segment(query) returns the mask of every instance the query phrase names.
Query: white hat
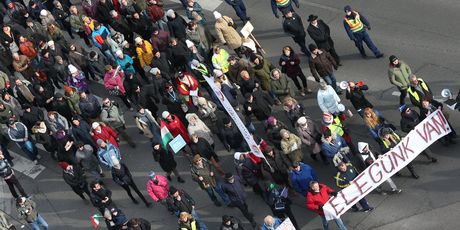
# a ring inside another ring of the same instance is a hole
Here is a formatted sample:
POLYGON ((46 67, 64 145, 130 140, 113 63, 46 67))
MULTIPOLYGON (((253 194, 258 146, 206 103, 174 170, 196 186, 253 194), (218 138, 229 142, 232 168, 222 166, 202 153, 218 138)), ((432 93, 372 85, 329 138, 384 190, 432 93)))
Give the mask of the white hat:
POLYGON ((338 110, 341 112, 345 111, 345 106, 343 104, 339 103, 337 106, 338 110))
POLYGON ((216 77, 222 76, 223 74, 223 72, 222 71, 218 69, 214 69, 213 72, 216 77))
POLYGON ((68 68, 70 73, 73 74, 77 72, 78 70, 74 65, 70 64, 69 63, 68 68))
POLYGON ((170 9, 166 11, 166 15, 167 17, 171 17, 171 18, 175 16, 175 13, 173 9, 170 9))
POLYGON ((201 63, 197 60, 195 59, 194 58, 191 62, 192 67, 198 67, 200 64, 201 63))
POLYGON ((40 11, 40 15, 44 17, 48 15, 48 14, 47 10, 43 9, 40 11))
POLYGON ((185 42, 188 48, 190 48, 194 46, 194 43, 191 41, 187 39, 185 42))
POLYGON ((240 160, 240 156, 246 154, 242 152, 235 152, 234 155, 234 159, 236 160, 240 160))
POLYGON ((150 69, 150 73, 154 75, 158 75, 157 74, 159 70, 159 69, 155 67, 150 69))
POLYGON ((136 44, 140 44, 142 42, 142 38, 141 37, 137 37, 134 39, 135 43, 136 44))
POLYGON ((358 149, 360 153, 363 153, 364 147, 365 149, 368 145, 368 143, 362 142, 358 142, 358 149))
POLYGON ((119 165, 120 163, 120 161, 116 158, 117 157, 113 155, 112 157, 111 155, 112 160, 112 164, 115 165, 119 165))
POLYGON ((92 125, 92 129, 95 129, 101 125, 97 122, 93 122, 92 125))
POLYGON ((124 53, 120 50, 118 50, 115 52, 116 56, 120 56, 124 53))
POLYGON ((54 45, 54 41, 52 40, 51 40, 47 42, 48 47, 49 46, 53 46, 54 45))
POLYGON ((164 119, 168 119, 166 118, 171 115, 170 114, 168 111, 164 111, 163 113, 162 111, 162 118, 164 119))
POLYGON ((301 117, 297 120, 297 124, 302 125, 306 124, 307 122, 307 121, 306 117, 303 116, 301 117))
POLYGON ((222 17, 222 14, 216 11, 214 11, 213 14, 216 20, 217 19, 218 19, 222 17))

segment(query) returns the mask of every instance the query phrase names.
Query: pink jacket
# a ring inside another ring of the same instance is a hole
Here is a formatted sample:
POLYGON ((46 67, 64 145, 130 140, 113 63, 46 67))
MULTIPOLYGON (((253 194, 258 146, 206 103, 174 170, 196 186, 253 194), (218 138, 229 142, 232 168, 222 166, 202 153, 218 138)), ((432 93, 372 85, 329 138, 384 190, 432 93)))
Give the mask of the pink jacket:
POLYGON ((168 181, 166 177, 161 175, 156 175, 155 177, 158 181, 158 185, 157 185, 153 182, 154 181, 149 179, 147 183, 147 189, 149 194, 152 199, 156 202, 160 201, 168 197, 169 189, 169 185, 168 181))
POLYGON ((108 72, 107 72, 104 77, 104 84, 106 89, 110 90, 118 86, 119 91, 123 94, 127 93, 126 92, 124 87, 123 84, 124 73, 120 71, 116 74, 118 75, 113 78, 113 74, 114 74, 116 70, 112 70, 108 72))

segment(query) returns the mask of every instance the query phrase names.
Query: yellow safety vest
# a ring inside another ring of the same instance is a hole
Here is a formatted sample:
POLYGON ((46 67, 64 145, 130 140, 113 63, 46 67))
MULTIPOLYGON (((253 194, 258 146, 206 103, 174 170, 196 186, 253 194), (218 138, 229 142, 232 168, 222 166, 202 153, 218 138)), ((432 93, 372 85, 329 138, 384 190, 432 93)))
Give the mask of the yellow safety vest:
POLYGON ((340 118, 337 117, 333 119, 336 122, 333 122, 327 126, 331 132, 333 134, 337 134, 341 136, 343 136, 344 132, 340 119, 340 118))
MULTIPOLYGON (((408 90, 407 90, 410 95, 414 97, 414 99, 418 102, 420 102, 420 98, 416 90, 413 90, 412 87, 409 87, 408 90)), ((428 86, 426 84, 423 80, 419 78, 418 81, 419 81, 421 86, 423 87, 421 88, 427 92, 429 92, 428 86)))
POLYGON ((354 10, 355 15, 356 15, 354 19, 350 19, 346 17, 344 17, 344 19, 347 23, 349 25, 350 29, 353 33, 359 32, 359 31, 363 30, 364 26, 364 25, 360 19, 360 15, 356 12, 354 10))
MULTIPOLYGON (((391 142, 389 140, 382 138, 381 137, 384 147, 386 148, 390 148, 391 142)), ((395 133, 393 133, 392 136, 395 137, 395 138, 398 142, 399 144, 400 139, 399 135, 398 135, 395 133)))

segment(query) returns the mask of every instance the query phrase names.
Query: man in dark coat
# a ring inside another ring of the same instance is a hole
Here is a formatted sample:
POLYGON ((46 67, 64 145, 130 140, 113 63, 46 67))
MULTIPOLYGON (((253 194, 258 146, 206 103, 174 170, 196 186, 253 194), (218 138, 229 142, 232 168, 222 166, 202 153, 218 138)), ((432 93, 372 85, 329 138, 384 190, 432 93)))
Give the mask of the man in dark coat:
POLYGON ((174 158, 174 155, 168 151, 163 148, 160 143, 156 143, 155 140, 152 144, 153 150, 152 155, 153 153, 154 160, 159 162, 160 166, 167 174, 166 178, 170 181, 172 180, 171 175, 174 171, 175 176, 176 176, 179 183, 183 183, 185 182, 181 177, 176 167, 177 167, 177 163, 174 158))
POLYGON ((63 170, 63 178, 66 183, 71 187, 74 192, 84 200, 86 200, 85 196, 82 194, 85 193, 90 197, 92 197, 88 188, 88 184, 85 178, 83 170, 77 164, 74 166, 69 164, 65 162, 60 162, 59 165, 63 170))
POLYGON ((128 230, 149 230, 151 229, 151 225, 150 222, 142 218, 131 218, 128 222, 128 230))
POLYGON ((161 96, 160 95, 159 90, 156 84, 154 82, 153 84, 149 84, 142 87, 140 94, 139 100, 139 104, 150 111, 155 118, 157 118, 157 113, 159 109, 157 105, 160 101, 161 96))
POLYGON ((96 147, 90 135, 91 129, 91 128, 88 123, 78 116, 75 116, 71 118, 72 126, 72 135, 74 138, 76 142, 81 142, 88 145, 92 146, 94 148, 96 147))
POLYGON ((110 25, 112 28, 118 32, 119 32, 124 35, 125 40, 129 42, 129 43, 133 43, 134 39, 133 31, 130 26, 128 22, 123 16, 119 15, 117 11, 113 10, 111 11, 110 12, 111 16, 110 25))
POLYGON ((152 62, 152 68, 158 68, 161 72, 166 78, 167 80, 171 80, 172 79, 171 72, 171 67, 169 63, 165 53, 160 52, 157 48, 154 48, 153 51, 154 56, 152 62))
POLYGON ((346 99, 350 100, 353 106, 357 111, 360 116, 363 117, 364 113, 364 109, 370 107, 368 108, 373 108, 373 105, 368 101, 363 92, 364 91, 368 90, 368 86, 362 83, 363 82, 359 82, 356 84, 350 80, 348 83, 348 87, 346 91, 346 99))
POLYGON ((186 36, 186 30, 187 24, 185 20, 179 15, 171 9, 169 9, 166 13, 167 18, 168 22, 167 23, 169 33, 170 31, 170 36, 176 38, 182 42, 185 42, 186 36))
POLYGON ((91 191, 91 196, 90 194, 91 201, 94 207, 95 207, 99 210, 101 214, 104 214, 104 211, 106 208, 109 209, 113 207, 116 207, 111 198, 112 192, 108 189, 105 188, 101 186, 100 182, 96 181, 94 181, 90 183, 91 191))
POLYGON ((290 35, 296 43, 300 46, 301 50, 305 55, 309 57, 310 56, 310 52, 308 50, 306 46, 306 33, 304 29, 301 17, 295 13, 290 10, 285 10, 287 11, 283 12, 284 16, 283 27, 284 32, 290 35))
POLYGON ((106 0, 100 0, 96 10, 96 15, 97 21, 107 26, 110 24, 111 18, 110 11, 114 10, 114 8, 111 2, 106 0))
POLYGON ((308 22, 309 22, 309 26, 307 27, 307 31, 309 35, 315 42, 318 48, 328 51, 333 57, 338 65, 340 66, 340 59, 334 48, 334 43, 330 35, 330 30, 328 25, 323 21, 318 19, 318 16, 314 15, 309 15, 308 22))
POLYGON ((79 105, 81 113, 81 114, 86 120, 98 118, 102 110, 99 102, 95 96, 91 94, 85 94, 87 93, 83 91, 79 93, 80 95, 79 105))
POLYGON ((224 125, 222 130, 221 131, 222 136, 223 140, 222 139, 225 148, 229 151, 232 149, 236 150, 234 151, 242 150, 242 149, 244 145, 243 143, 244 141, 243 137, 241 133, 228 117, 226 117, 222 119, 224 125))
POLYGON ((139 190, 137 186, 134 182, 133 178, 127 166, 117 160, 114 164, 111 170, 113 180, 124 189, 125 189, 128 195, 135 204, 139 203, 132 195, 130 187, 134 190, 145 204, 147 207, 151 207, 151 203, 147 201, 143 195, 139 190))
POLYGON ((59 114, 63 116, 69 121, 71 120, 73 114, 68 102, 67 99, 64 98, 63 94, 58 92, 54 96, 54 98, 52 102, 52 106, 51 106, 53 110, 58 112, 59 114))
POLYGON ((39 121, 43 121, 44 119, 44 115, 43 111, 38 108, 38 107, 30 105, 31 104, 25 104, 22 106, 24 110, 22 117, 21 115, 21 120, 28 129, 29 130, 31 130, 34 125, 39 121))
POLYGON ((248 93, 245 95, 246 101, 243 106, 245 111, 246 115, 249 116, 252 114, 255 116, 257 120, 261 121, 265 121, 271 115, 272 109, 271 107, 273 106, 274 102, 273 98, 268 95, 269 94, 261 90, 256 90, 256 91, 252 93, 248 93))
POLYGON ((288 173, 290 166, 290 161, 286 156, 285 154, 281 153, 275 149, 274 150, 271 146, 267 146, 264 151, 264 156, 265 154, 266 161, 263 161, 263 169, 269 173, 276 184, 283 185, 287 185, 289 184, 288 180, 289 176, 288 173))

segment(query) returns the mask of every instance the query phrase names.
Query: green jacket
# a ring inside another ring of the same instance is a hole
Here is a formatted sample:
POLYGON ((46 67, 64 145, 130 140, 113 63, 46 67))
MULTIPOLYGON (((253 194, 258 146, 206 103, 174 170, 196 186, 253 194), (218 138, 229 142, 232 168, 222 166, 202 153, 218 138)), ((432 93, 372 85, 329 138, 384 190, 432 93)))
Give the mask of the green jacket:
POLYGON ((270 90, 270 74, 274 67, 270 62, 269 60, 264 58, 260 56, 258 56, 261 63, 258 65, 254 65, 254 73, 256 78, 260 81, 260 85, 263 90, 270 90))
POLYGON ((5 73, 1 71, 0 72, 0 90, 2 90, 6 88, 7 81, 8 82, 10 81, 6 73, 5 73))
POLYGON ((291 96, 291 92, 288 79, 284 73, 280 73, 282 72, 278 69, 273 69, 271 72, 270 77, 271 75, 271 84, 270 82, 271 87, 271 91, 281 100, 283 100, 283 98, 287 96, 291 96), (273 74, 274 71, 279 71, 280 74, 280 78, 277 80, 274 79, 273 74))
POLYGON ((405 63, 401 61, 400 62, 401 64, 399 68, 391 65, 391 63, 388 71, 388 75, 390 82, 401 90, 405 90, 409 87, 410 83, 409 81, 409 77, 412 73, 410 67, 405 63))
POLYGON ((68 102, 69 106, 73 112, 74 112, 79 115, 81 114, 81 111, 79 106, 80 98, 79 93, 75 92, 71 94, 73 95, 68 96, 68 102))
POLYGON ((124 129, 125 121, 123 116, 118 107, 112 103, 113 104, 109 107, 103 107, 102 111, 100 116, 102 121, 110 126, 117 131, 123 130, 124 129))
POLYGON ((38 213, 36 209, 36 203, 33 201, 29 199, 26 199, 23 207, 18 207, 19 218, 22 219, 24 219, 27 223, 31 223, 37 220, 38 216, 38 213))
POLYGON ((81 14, 77 16, 72 14, 69 18, 71 27, 74 32, 82 31, 84 30, 84 26, 83 17, 81 14))

